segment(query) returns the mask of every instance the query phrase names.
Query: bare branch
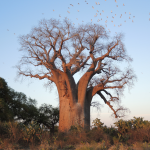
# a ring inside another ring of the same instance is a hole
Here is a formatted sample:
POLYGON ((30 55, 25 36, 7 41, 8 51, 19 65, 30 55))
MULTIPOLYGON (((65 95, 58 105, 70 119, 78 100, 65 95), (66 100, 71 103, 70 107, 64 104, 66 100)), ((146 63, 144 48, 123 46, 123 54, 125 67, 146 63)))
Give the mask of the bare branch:
MULTIPOLYGON (((115 110, 111 104, 110 105, 110 101, 107 101, 103 94, 102 95, 101 91, 97 92, 97 94, 104 100, 105 104, 107 104, 113 112, 114 116, 115 114, 115 118, 125 117, 124 116, 124 114, 120 115, 119 116, 118 111, 127 111, 127 109, 122 107, 121 105, 118 109, 115 110)), ((106 94, 110 95, 106 90, 105 93, 108 93, 106 94)), ((118 100, 118 99, 117 98, 117 100, 118 100)))
POLYGON ((53 81, 54 83, 54 78, 52 76, 48 76, 49 73, 45 74, 42 76, 38 75, 40 74, 36 74, 34 75, 30 73, 32 72, 28 71, 27 73, 27 70, 25 74, 22 70, 21 72, 20 67, 19 65, 18 68, 20 71, 19 74, 21 75, 28 76, 32 78, 32 77, 37 78, 41 79, 39 80, 46 78, 49 80, 53 81))
POLYGON ((100 111, 101 105, 98 101, 93 101, 95 102, 91 102, 91 106, 95 107, 96 109, 97 107, 97 111, 100 111))
POLYGON ((86 60, 80 64, 76 66, 77 67, 73 69, 75 70, 71 71, 72 76, 73 75, 77 72, 83 67, 84 68, 86 64, 90 57, 89 55, 86 60))
POLYGON ((116 45, 113 45, 110 49, 108 46, 108 52, 102 56, 97 58, 96 57, 96 61, 97 61, 101 60, 101 62, 104 58, 109 57, 110 52, 118 45, 118 41, 114 44, 116 45))

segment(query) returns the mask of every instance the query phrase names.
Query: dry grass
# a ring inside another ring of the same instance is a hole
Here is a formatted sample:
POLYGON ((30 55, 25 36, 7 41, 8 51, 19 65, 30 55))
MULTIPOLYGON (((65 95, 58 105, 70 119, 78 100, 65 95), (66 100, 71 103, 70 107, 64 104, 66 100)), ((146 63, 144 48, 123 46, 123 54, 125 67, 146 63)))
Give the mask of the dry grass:
POLYGON ((95 128, 86 133, 84 130, 77 131, 79 130, 70 131, 68 134, 62 133, 56 133, 52 135, 47 131, 42 131, 40 136, 37 134, 33 132, 35 134, 30 134, 30 135, 29 139, 25 138, 24 137, 25 132, 22 132, 22 128, 18 128, 17 123, 11 122, 4 124, 0 123, 0 150, 4 149, 5 150, 12 150, 16 149, 23 150, 23 149, 30 150, 28 149, 35 150, 49 150, 58 149, 63 150, 67 149, 78 150, 141 150, 139 149, 146 150, 150 150, 150 127, 145 128, 143 129, 139 129, 137 133, 137 131, 131 131, 130 134, 130 138, 125 142, 121 142, 119 138, 113 135, 106 134, 101 128, 95 128), (33 140, 30 139, 35 139, 33 140))

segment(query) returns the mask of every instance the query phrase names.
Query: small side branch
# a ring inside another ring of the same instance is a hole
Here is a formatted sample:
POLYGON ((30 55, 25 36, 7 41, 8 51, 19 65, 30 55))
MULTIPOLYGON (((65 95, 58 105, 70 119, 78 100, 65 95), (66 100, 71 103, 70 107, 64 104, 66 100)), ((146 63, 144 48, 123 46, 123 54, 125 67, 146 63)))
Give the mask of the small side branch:
MULTIPOLYGON (((112 105, 111 105, 109 101, 107 101, 105 97, 101 92, 101 91, 97 92, 97 94, 104 100, 105 104, 107 104, 113 112, 115 116, 115 118, 119 118, 124 116, 120 116, 116 113, 120 110, 123 110, 123 108, 121 107, 116 110, 114 109, 112 105)), ((105 94, 112 95, 106 91, 103 92, 107 93, 105 94)))
POLYGON ((37 78, 41 80, 45 78, 47 78, 47 79, 52 81, 53 83, 54 81, 53 77, 49 76, 48 77, 48 73, 43 75, 44 76, 41 76, 38 74, 33 75, 31 72, 25 73, 22 71, 21 70, 18 66, 19 71, 19 75, 21 75, 28 76, 32 78, 32 77, 37 78))

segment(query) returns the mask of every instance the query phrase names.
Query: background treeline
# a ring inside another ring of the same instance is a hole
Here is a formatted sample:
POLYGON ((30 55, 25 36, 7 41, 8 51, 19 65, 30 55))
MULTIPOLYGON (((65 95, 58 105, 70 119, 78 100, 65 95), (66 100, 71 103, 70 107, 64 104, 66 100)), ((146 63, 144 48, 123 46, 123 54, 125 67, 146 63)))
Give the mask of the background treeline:
POLYGON ((31 121, 37 122, 38 126, 43 125, 49 129, 52 131, 50 132, 54 132, 54 125, 58 123, 59 119, 59 109, 57 108, 53 108, 52 105, 42 104, 38 109, 36 106, 37 102, 35 99, 29 98, 23 93, 14 91, 13 89, 9 87, 4 79, 0 77, 0 121, 3 122, 15 121, 20 122, 20 121, 25 125, 27 125, 31 123, 31 121))

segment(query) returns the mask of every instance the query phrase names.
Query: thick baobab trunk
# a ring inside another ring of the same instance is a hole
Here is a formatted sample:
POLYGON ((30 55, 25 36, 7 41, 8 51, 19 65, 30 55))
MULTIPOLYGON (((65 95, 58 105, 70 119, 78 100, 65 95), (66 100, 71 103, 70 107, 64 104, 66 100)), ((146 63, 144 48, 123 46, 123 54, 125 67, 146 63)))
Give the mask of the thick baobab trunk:
POLYGON ((60 104, 59 121, 59 131, 61 132, 65 132, 70 131, 68 130, 72 127, 71 126, 77 125, 77 124, 84 128, 84 129, 89 130, 90 128, 90 104, 86 101, 83 107, 82 107, 80 103, 75 103, 74 106, 71 107, 70 103, 69 102, 70 100, 66 98, 61 98, 60 100, 60 104))
POLYGON ((67 131, 72 127, 70 126, 79 125, 85 129, 90 129, 90 101, 87 95, 87 99, 86 97, 87 79, 85 85, 84 80, 87 78, 83 78, 83 82, 78 86, 82 86, 82 88, 77 87, 77 86, 73 78, 70 74, 70 72, 68 72, 62 75, 58 75, 57 79, 58 81, 56 84, 58 90, 59 96, 59 131, 61 132, 65 132, 67 131), (81 92, 78 92, 78 90, 81 90, 81 92))

